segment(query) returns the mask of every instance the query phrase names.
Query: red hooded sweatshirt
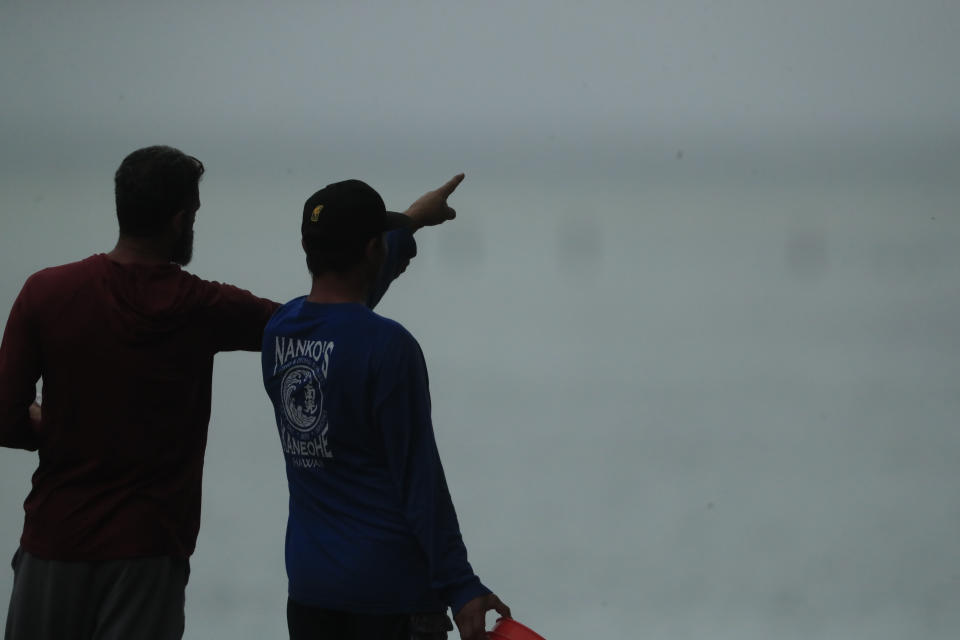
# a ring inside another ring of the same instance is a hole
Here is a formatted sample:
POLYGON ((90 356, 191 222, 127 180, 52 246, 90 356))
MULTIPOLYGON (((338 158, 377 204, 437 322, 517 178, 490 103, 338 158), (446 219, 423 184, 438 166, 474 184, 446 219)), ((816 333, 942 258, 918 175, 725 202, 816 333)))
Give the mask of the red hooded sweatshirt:
POLYGON ((210 411, 213 356, 218 351, 259 350, 263 328, 278 305, 233 286, 203 280, 175 266, 121 265, 99 254, 78 262, 39 271, 28 279, 13 305, 0 347, 0 446, 39 450, 39 462, 25 506, 22 548, 37 557, 58 560, 96 560, 163 555, 187 557, 194 551, 200 520, 201 478, 210 411), (43 377, 42 425, 38 433, 30 423, 28 410, 35 397, 35 383, 43 377))

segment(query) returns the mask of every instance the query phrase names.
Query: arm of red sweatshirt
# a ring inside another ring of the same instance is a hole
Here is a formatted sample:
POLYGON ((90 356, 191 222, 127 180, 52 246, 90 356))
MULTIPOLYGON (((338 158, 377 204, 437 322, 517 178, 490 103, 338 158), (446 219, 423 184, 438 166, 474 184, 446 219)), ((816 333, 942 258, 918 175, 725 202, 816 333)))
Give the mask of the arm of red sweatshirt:
POLYGON ((35 324, 31 322, 29 306, 29 280, 20 293, 11 310, 0 345, 0 446, 34 451, 40 447, 40 435, 30 414, 30 408, 36 398, 36 383, 42 374, 39 344, 34 332, 35 324))
POLYGON ((209 341, 214 351, 257 351, 261 350, 262 334, 267 322, 273 313, 280 307, 279 303, 263 298, 257 297, 248 291, 232 285, 217 282, 201 280, 197 278, 194 283, 202 289, 205 322, 209 331, 209 341))

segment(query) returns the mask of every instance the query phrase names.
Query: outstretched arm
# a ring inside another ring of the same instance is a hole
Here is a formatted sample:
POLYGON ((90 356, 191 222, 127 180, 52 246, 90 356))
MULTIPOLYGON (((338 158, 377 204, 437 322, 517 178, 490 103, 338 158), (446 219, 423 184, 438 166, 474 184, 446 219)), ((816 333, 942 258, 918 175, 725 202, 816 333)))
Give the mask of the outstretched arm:
POLYGON ((439 188, 428 192, 419 197, 405 212, 410 221, 409 228, 396 230, 387 234, 387 257, 367 297, 367 306, 372 309, 381 299, 394 279, 403 273, 411 260, 417 253, 417 246, 412 234, 424 226, 435 226, 456 218, 456 212, 446 201, 464 178, 464 173, 459 173, 439 188))

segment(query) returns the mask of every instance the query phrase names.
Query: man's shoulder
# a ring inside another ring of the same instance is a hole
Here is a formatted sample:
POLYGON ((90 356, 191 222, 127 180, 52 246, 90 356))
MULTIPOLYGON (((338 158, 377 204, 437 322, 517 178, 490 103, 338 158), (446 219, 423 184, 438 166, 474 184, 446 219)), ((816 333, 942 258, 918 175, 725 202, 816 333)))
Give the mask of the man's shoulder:
POLYGON ((99 260, 105 258, 102 253, 72 262, 44 268, 32 273, 26 280, 24 288, 40 289, 61 288, 74 288, 78 282, 91 277, 95 274, 99 260))
POLYGON ((328 328, 337 334, 354 336, 365 335, 365 340, 369 340, 378 345, 395 344, 417 344, 416 339, 399 321, 381 315, 362 305, 357 304, 341 305, 319 305, 307 302, 307 296, 299 296, 280 306, 267 323, 266 333, 284 332, 290 324, 295 325, 298 331, 310 330, 315 323, 329 323, 328 328))
POLYGON ((206 280, 182 269, 179 265, 171 263, 161 265, 133 263, 121 263, 115 262, 105 254, 99 253, 77 261, 44 269, 33 274, 27 281, 48 289, 57 289, 78 287, 86 283, 96 284, 101 288, 122 290, 127 294, 142 293, 148 290, 178 290, 184 298, 188 299, 198 294, 209 293, 224 287, 235 288, 217 282, 206 280))
POLYGON ((280 308, 279 304, 271 300, 256 295, 250 291, 238 285, 203 278, 174 265, 169 265, 175 270, 171 275, 179 289, 192 295, 198 299, 210 302, 252 303, 258 306, 268 307, 271 314, 280 308))
POLYGON ((408 340, 416 341, 408 329, 398 321, 388 317, 372 313, 381 331, 388 335, 408 340))
POLYGON ((408 329, 398 321, 372 312, 371 313, 379 342, 382 346, 393 351, 408 351, 406 350, 420 351, 420 347, 418 341, 408 329))
POLYGON ((54 279, 75 274, 79 274, 86 273, 96 268, 96 266, 101 260, 106 258, 103 254, 95 254, 82 259, 41 269, 33 273, 30 277, 31 280, 42 279, 54 279))

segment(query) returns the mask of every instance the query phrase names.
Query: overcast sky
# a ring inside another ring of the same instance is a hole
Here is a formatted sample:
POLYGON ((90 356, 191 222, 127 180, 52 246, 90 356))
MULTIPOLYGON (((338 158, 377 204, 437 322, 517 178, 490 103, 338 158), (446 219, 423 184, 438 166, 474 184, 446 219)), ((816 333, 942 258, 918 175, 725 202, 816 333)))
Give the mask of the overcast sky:
POLYGON ((68 143, 145 131, 222 139, 239 137, 290 140, 309 135, 365 135, 486 137, 531 134, 578 140, 642 137, 665 131, 717 132, 759 138, 879 132, 954 141, 960 136, 960 3, 950 0, 815 0, 807 2, 657 0, 652 2, 241 2, 0 1, 0 134, 7 154, 60 138, 68 143))

